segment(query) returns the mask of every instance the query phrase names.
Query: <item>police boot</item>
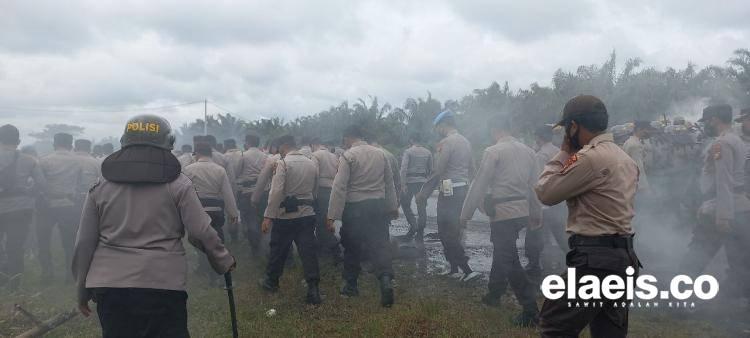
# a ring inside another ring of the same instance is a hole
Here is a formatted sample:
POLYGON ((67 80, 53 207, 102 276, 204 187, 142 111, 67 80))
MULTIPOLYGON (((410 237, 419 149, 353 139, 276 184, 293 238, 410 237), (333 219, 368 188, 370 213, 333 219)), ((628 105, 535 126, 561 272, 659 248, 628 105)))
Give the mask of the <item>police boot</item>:
POLYGON ((346 280, 345 284, 342 288, 340 292, 340 294, 346 297, 355 297, 359 295, 359 293, 356 279, 352 279, 350 280, 346 280))
POLYGON ((526 328, 531 327, 536 327, 538 324, 538 317, 537 313, 524 311, 512 320, 513 325, 526 328))
POLYGON ((491 291, 484 295, 481 300, 483 304, 493 307, 499 307, 501 303, 502 295, 491 291))
POLYGON ((317 280, 311 280, 307 282, 308 289, 307 287, 307 290, 306 301, 308 304, 315 305, 321 304, 322 302, 320 295, 319 288, 318 284, 319 284, 317 280))
POLYGON ((394 302, 394 293, 393 289, 391 276, 386 274, 381 276, 379 280, 381 296, 381 305, 384 307, 391 307, 394 302))
POLYGON ((273 280, 269 277, 267 276, 259 280, 259 286, 264 290, 270 292, 277 292, 279 289, 279 285, 278 280, 273 280))

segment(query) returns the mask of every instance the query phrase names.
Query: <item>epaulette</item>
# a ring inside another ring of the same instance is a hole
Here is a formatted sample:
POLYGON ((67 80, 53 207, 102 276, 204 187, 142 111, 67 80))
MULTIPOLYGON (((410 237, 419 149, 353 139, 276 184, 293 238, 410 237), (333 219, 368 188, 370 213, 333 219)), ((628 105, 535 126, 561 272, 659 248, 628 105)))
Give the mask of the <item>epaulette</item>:
POLYGON ((89 193, 93 192, 94 189, 101 184, 101 178, 98 178, 96 182, 90 187, 88 191, 89 193))

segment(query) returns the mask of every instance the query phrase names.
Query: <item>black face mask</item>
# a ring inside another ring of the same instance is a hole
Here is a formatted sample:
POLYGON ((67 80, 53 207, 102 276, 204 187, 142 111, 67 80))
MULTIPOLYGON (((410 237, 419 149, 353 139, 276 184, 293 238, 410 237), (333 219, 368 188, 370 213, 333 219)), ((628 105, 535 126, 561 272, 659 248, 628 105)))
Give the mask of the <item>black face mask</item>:
POLYGON ((565 130, 566 136, 569 139, 571 150, 576 151, 577 151, 583 148, 582 147, 578 139, 578 135, 580 127, 579 125, 579 127, 575 134, 576 135, 572 135, 571 136, 570 131, 572 128, 572 121, 571 121, 566 124, 565 130))

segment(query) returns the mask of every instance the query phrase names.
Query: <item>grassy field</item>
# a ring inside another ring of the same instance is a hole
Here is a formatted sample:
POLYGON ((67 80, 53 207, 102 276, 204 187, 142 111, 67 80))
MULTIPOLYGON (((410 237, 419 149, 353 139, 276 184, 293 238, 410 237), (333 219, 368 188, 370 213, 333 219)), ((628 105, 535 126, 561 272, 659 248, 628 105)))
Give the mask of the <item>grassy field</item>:
MULTIPOLYGON (((360 284, 361 297, 345 299, 337 295, 341 280, 337 269, 323 261, 321 286, 325 304, 318 307, 303 305, 304 289, 300 264, 286 272, 282 279, 280 293, 268 294, 260 290, 256 283, 263 269, 263 262, 251 260, 241 246, 233 251, 241 262, 235 276, 240 335, 245 337, 535 337, 539 334, 533 329, 514 328, 509 322, 519 307, 511 296, 506 297, 504 307, 497 309, 480 305, 478 301, 484 291, 484 284, 461 285, 455 280, 428 275, 414 263, 396 262, 397 279, 396 304, 392 309, 380 308, 378 290, 373 275, 363 274, 360 284), (272 317, 265 316, 268 309, 275 309, 278 313, 272 317)), ((43 319, 73 308, 73 285, 42 286, 38 279, 38 273, 32 263, 21 292, 13 294, 0 290, 0 337, 14 336, 30 328, 33 324, 19 315, 14 316, 10 306, 17 302, 43 319)), ((189 324, 192 337, 231 337, 226 293, 223 289, 207 287, 204 279, 191 275, 189 295, 189 324)), ((720 337, 726 335, 708 323, 693 318, 679 319, 665 313, 635 311, 631 321, 631 337, 720 337)), ((48 337, 96 337, 100 335, 97 319, 79 316, 51 332, 48 337)))

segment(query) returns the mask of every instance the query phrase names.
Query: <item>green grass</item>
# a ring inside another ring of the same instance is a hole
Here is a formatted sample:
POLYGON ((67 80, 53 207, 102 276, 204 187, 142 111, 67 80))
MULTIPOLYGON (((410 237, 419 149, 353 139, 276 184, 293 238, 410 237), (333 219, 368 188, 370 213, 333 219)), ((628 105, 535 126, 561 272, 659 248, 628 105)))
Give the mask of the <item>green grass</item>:
MULTIPOLYGON (((402 262, 396 264, 397 278, 396 303, 390 310, 379 307, 379 294, 373 275, 363 273, 360 282, 361 297, 345 299, 337 294, 341 281, 338 271, 326 261, 322 261, 321 289, 325 303, 317 307, 308 306, 303 303, 305 292, 300 264, 287 270, 281 281, 281 292, 271 295, 258 289, 256 282, 263 270, 263 262, 253 261, 242 247, 232 251, 240 258, 240 268, 235 272, 236 296, 240 334, 244 337, 538 337, 538 332, 532 329, 519 329, 510 325, 510 320, 519 308, 511 296, 504 298, 504 307, 497 309, 479 305, 478 301, 484 291, 483 284, 461 285, 455 280, 427 275, 413 264, 402 262), (278 313, 269 319, 265 312, 274 308, 278 313)), ((31 323, 20 316, 13 317, 8 305, 19 303, 43 320, 74 307, 74 294, 72 285, 41 286, 33 262, 20 292, 13 295, 0 290, 0 337, 15 336, 31 327, 31 323)), ((205 281, 197 276, 191 276, 188 303, 190 333, 194 337, 231 337, 226 291, 207 287, 205 281)), ((701 337, 722 336, 723 332, 696 318, 678 319, 668 314, 652 311, 638 311, 632 316, 630 337, 701 337)), ((85 319, 79 316, 51 332, 48 337, 98 337, 100 333, 96 316, 85 319)))

